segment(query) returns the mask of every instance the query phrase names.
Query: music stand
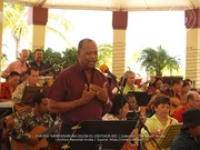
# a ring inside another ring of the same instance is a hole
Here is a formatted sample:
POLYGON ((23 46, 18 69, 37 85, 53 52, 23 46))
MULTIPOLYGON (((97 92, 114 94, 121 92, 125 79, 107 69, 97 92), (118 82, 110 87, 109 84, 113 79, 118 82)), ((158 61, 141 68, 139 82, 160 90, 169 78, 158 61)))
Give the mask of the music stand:
POLYGON ((22 98, 22 103, 27 104, 32 104, 33 102, 32 103, 32 98, 38 93, 43 92, 41 93, 47 94, 48 90, 49 92, 50 87, 46 86, 42 87, 40 87, 26 86, 24 90, 24 92, 22 98))
POLYGON ((137 105, 140 106, 147 106, 147 105, 149 102, 152 96, 152 94, 147 93, 149 92, 137 91, 130 91, 127 93, 131 93, 136 97, 137 105))
POLYGON ((14 102, 10 101, 6 101, 4 102, 0 102, 0 119, 3 118, 8 115, 12 114, 14 111, 14 102))
POLYGON ((161 137, 158 142, 159 145, 161 149, 166 148, 172 147, 171 146, 171 144, 176 135, 180 132, 180 129, 182 125, 181 123, 176 123, 178 124, 173 124, 168 126, 164 131, 161 136, 161 137))
POLYGON ((73 149, 100 149, 100 148, 107 149, 112 149, 116 150, 120 149, 123 145, 128 139, 132 130, 135 128, 137 122, 135 121, 87 121, 80 123, 78 128, 71 137, 72 137, 69 143, 69 147, 73 149), (78 138, 78 140, 75 139, 78 138))

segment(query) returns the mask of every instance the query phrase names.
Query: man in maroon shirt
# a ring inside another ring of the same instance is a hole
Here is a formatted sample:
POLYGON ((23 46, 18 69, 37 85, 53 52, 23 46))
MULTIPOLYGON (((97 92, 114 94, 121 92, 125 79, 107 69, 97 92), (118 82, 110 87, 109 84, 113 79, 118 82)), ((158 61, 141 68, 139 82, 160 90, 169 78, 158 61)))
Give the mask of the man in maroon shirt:
POLYGON ((57 77, 50 90, 48 96, 50 99, 49 104, 49 108, 50 112, 55 113, 59 113, 62 121, 63 121, 62 129, 61 133, 69 134, 69 129, 71 124, 75 123, 79 123, 83 121, 90 120, 101 120, 102 114, 109 111, 112 106, 112 102, 110 100, 112 97, 112 93, 109 86, 108 81, 106 78, 99 70, 95 69, 95 65, 98 58, 98 52, 96 43, 90 39, 84 39, 79 42, 78 49, 78 60, 76 63, 62 71, 57 77), (67 125, 69 127, 67 130, 67 125))
POLYGON ((180 122, 183 122, 182 117, 183 112, 184 112, 189 109, 191 108, 195 108, 199 109, 200 107, 200 96, 198 92, 194 91, 190 91, 190 92, 187 97, 187 103, 188 104, 184 105, 178 109, 173 113, 172 117, 176 119, 180 122))

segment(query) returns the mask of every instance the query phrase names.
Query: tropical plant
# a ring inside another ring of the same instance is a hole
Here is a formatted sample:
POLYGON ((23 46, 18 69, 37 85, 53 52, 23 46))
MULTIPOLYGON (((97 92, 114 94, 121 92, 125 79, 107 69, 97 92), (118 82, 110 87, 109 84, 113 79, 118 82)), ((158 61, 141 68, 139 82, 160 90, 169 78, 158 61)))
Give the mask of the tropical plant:
MULTIPOLYGON (((50 69, 50 67, 59 66, 60 70, 56 70, 52 73, 56 74, 62 69, 66 68, 77 61, 78 59, 77 49, 74 47, 72 47, 65 50, 66 51, 59 52, 55 51, 50 48, 44 50, 41 48, 43 51, 43 61, 50 69)), ((98 46, 99 48, 99 54, 97 63, 96 67, 99 68, 100 65, 104 64, 108 64, 108 67, 111 63, 112 53, 112 46, 108 44, 102 44, 98 46)), ((28 61, 30 62, 34 57, 34 51, 30 51, 30 53, 28 61)))
POLYGON ((110 67, 111 67, 112 61, 112 52, 113 48, 112 45, 108 44, 100 44, 98 47, 98 60, 96 64, 96 67, 99 68, 102 64, 106 64, 110 67))
POLYGON ((147 48, 143 50, 142 51, 140 57, 136 60, 140 62, 141 62, 141 67, 147 69, 145 70, 151 74, 154 73, 158 76, 162 76, 162 73, 164 69, 169 69, 170 71, 170 76, 173 70, 179 70, 179 63, 180 59, 179 58, 170 56, 165 49, 162 48, 162 46, 158 46, 157 49, 158 50, 155 50, 151 48, 147 48))
POLYGON ((77 49, 74 47, 67 49, 66 50, 62 52, 63 56, 62 61, 62 67, 65 68, 69 66, 78 60, 78 58, 77 49))
MULTIPOLYGON (((20 42, 21 38, 26 38, 26 40, 29 33, 27 20, 28 16, 28 8, 24 6, 16 4, 6 3, 4 3, 4 7, 3 11, 4 16, 3 27, 4 31, 6 29, 10 29, 11 31, 11 33, 16 42, 16 57, 17 59, 20 49, 20 42)), ((59 14, 54 11, 49 11, 49 22, 47 25, 47 33, 50 32, 52 32, 60 36, 67 44, 67 46, 70 46, 70 44, 66 37, 67 34, 65 34, 69 31, 69 27, 72 25, 70 23, 61 13, 59 14), (58 26, 59 24, 59 28, 58 26)))
POLYGON ((3 29, 9 29, 11 30, 11 34, 14 39, 15 39, 16 45, 16 57, 17 59, 20 49, 20 41, 21 37, 26 37, 28 34, 28 25, 26 20, 27 16, 27 9, 25 9, 25 6, 19 5, 8 3, 4 3, 4 7, 3 11, 4 17, 3 25, 3 29))

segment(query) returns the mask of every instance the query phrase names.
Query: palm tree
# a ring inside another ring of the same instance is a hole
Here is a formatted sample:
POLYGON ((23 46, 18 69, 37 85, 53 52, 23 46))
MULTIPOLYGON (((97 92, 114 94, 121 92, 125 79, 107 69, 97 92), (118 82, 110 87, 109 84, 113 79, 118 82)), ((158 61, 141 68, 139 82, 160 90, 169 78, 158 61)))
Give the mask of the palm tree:
POLYGON ((98 60, 96 64, 96 67, 99 68, 102 64, 106 64, 110 67, 111 67, 112 61, 112 52, 113 48, 112 45, 108 44, 101 44, 99 45, 98 46, 98 60))
MULTIPOLYGON (((28 34, 28 28, 27 17, 28 11, 27 7, 20 5, 8 3, 4 3, 4 13, 3 29, 10 29, 13 37, 15 39, 16 43, 16 57, 18 56, 20 45, 20 39, 23 38, 27 38, 28 34)), ((68 30, 69 32, 69 27, 71 26, 70 22, 64 17, 63 17, 61 13, 59 14, 55 12, 50 12, 49 15, 49 22, 51 22, 47 24, 47 32, 53 32, 57 34, 65 41, 66 41, 67 45, 70 45, 66 37, 68 30), (58 27, 54 24, 59 25, 59 30, 58 27)))
POLYGON ((177 70, 179 69, 179 61, 181 60, 175 57, 172 57, 168 54, 166 50, 161 47, 163 46, 159 46, 158 45, 157 50, 155 50, 151 48, 144 49, 141 53, 141 55, 138 59, 139 62, 141 62, 141 67, 144 68, 142 67, 146 68, 146 71, 149 72, 155 72, 157 76, 162 76, 162 73, 165 68, 169 69, 170 71, 170 76, 174 69, 177 70))
POLYGON ((173 57, 169 57, 168 61, 167 59, 168 66, 167 64, 167 69, 169 69, 170 73, 170 77, 172 74, 173 70, 177 70, 178 72, 179 68, 179 64, 180 60, 181 59, 173 57))
POLYGON ((25 18, 27 18, 27 9, 25 9, 25 6, 20 5, 16 5, 8 3, 4 3, 4 7, 3 11, 4 17, 3 25, 3 29, 11 29, 11 33, 16 42, 16 59, 18 56, 20 46, 20 42, 21 36, 24 37, 28 35, 28 25, 26 20, 25 22, 25 18))

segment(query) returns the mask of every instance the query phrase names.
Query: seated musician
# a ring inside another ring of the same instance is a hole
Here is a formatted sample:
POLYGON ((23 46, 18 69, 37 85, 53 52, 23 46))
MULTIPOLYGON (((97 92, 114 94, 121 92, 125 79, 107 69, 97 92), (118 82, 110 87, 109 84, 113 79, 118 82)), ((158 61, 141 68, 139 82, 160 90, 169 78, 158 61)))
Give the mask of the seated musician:
MULTIPOLYGON (((176 123, 178 123, 179 122, 175 119, 169 116, 170 108, 170 99, 169 97, 162 94, 159 94, 159 95, 155 97, 154 103, 154 107, 155 113, 152 117, 148 118, 147 119, 145 123, 145 124, 153 137, 156 138, 160 138, 160 136, 165 128, 171 124, 176 123)), ((146 130, 144 129, 142 129, 141 134, 143 135, 141 136, 144 141, 148 141, 149 140, 149 136, 146 130)))
MULTIPOLYGON (((42 133, 41 134, 41 127, 44 127, 42 130, 44 130, 44 132, 48 129, 53 127, 54 126, 54 122, 49 113, 48 112, 48 99, 44 93, 38 93, 33 97, 33 101, 34 107, 27 115, 27 113, 20 117, 22 118, 18 119, 20 118, 15 118, 15 120, 19 120, 19 122, 17 123, 15 123, 14 127, 11 133, 11 137, 12 139, 11 143, 11 147, 13 150, 15 149, 17 150, 21 145, 26 148, 23 149, 29 149, 29 146, 33 147, 40 143, 43 140, 39 141, 39 138, 38 140, 37 135, 41 135, 42 133)), ((45 147, 41 147, 42 150, 47 150, 49 149, 49 145, 45 138, 45 147)))
POLYGON ((43 71, 47 69, 49 67, 47 66, 46 66, 42 60, 43 60, 43 51, 40 49, 36 49, 34 52, 34 61, 33 59, 30 63, 30 66, 38 69, 40 73, 40 75, 44 76, 48 74, 49 72, 48 71, 41 73, 41 71, 43 71))
POLYGON ((112 101, 113 103, 112 107, 109 113, 106 113, 102 118, 102 120, 126 120, 126 117, 129 110, 129 106, 126 100, 120 95, 115 95, 115 96, 112 101))
POLYGON ((123 94, 125 94, 125 95, 130 91, 140 91, 142 90, 138 87, 139 86, 135 84, 135 76, 136 76, 134 72, 129 70, 130 71, 126 71, 124 75, 125 78, 127 78, 127 81, 125 86, 123 90, 123 94))
POLYGON ((130 105, 129 108, 130 111, 134 111, 138 111, 138 108, 140 107, 138 107, 136 98, 134 94, 130 92, 126 95, 129 105, 130 105), (133 109, 134 110, 132 110, 132 109, 133 109))
POLYGON ((187 96, 190 92, 190 85, 188 81, 183 80, 183 83, 180 95, 181 97, 181 104, 183 105, 187 104, 187 96))
POLYGON ((150 82, 149 87, 149 92, 153 93, 151 94, 161 93, 162 91, 162 82, 161 78, 156 77, 155 79, 151 79, 154 81, 150 82))
POLYGON ((182 85, 183 83, 181 79, 172 79, 170 84, 170 88, 163 92, 163 94, 164 94, 170 97, 171 101, 171 109, 170 114, 174 114, 172 113, 181 106, 181 99, 180 92, 181 94, 182 85))
POLYGON ((15 71, 12 71, 9 76, 6 82, 1 83, 0 94, 0 99, 3 99, 1 100, 0 101, 7 100, 11 100, 12 93, 15 91, 19 83, 20 77, 19 73, 15 71))
POLYGON ((190 92, 187 96, 187 103, 188 104, 184 105, 175 111, 172 116, 180 122, 184 121, 182 120, 182 116, 183 112, 184 112, 189 109, 194 108, 199 109, 200 107, 200 94, 198 92, 194 91, 190 91, 190 92))
POLYGON ((18 85, 17 89, 13 92, 12 97, 11 99, 16 103, 20 103, 24 92, 25 87, 28 86, 39 86, 38 81, 39 75, 39 71, 35 68, 30 68, 28 71, 28 79, 20 84, 18 85))
POLYGON ((26 62, 29 56, 29 50, 25 49, 23 49, 20 54, 20 55, 19 59, 9 64, 7 68, 3 71, 2 70, 2 75, 0 75, 4 78, 7 78, 10 74, 11 71, 15 71, 19 73, 19 74, 23 73, 23 72, 28 70, 29 67, 27 63, 26 62))

